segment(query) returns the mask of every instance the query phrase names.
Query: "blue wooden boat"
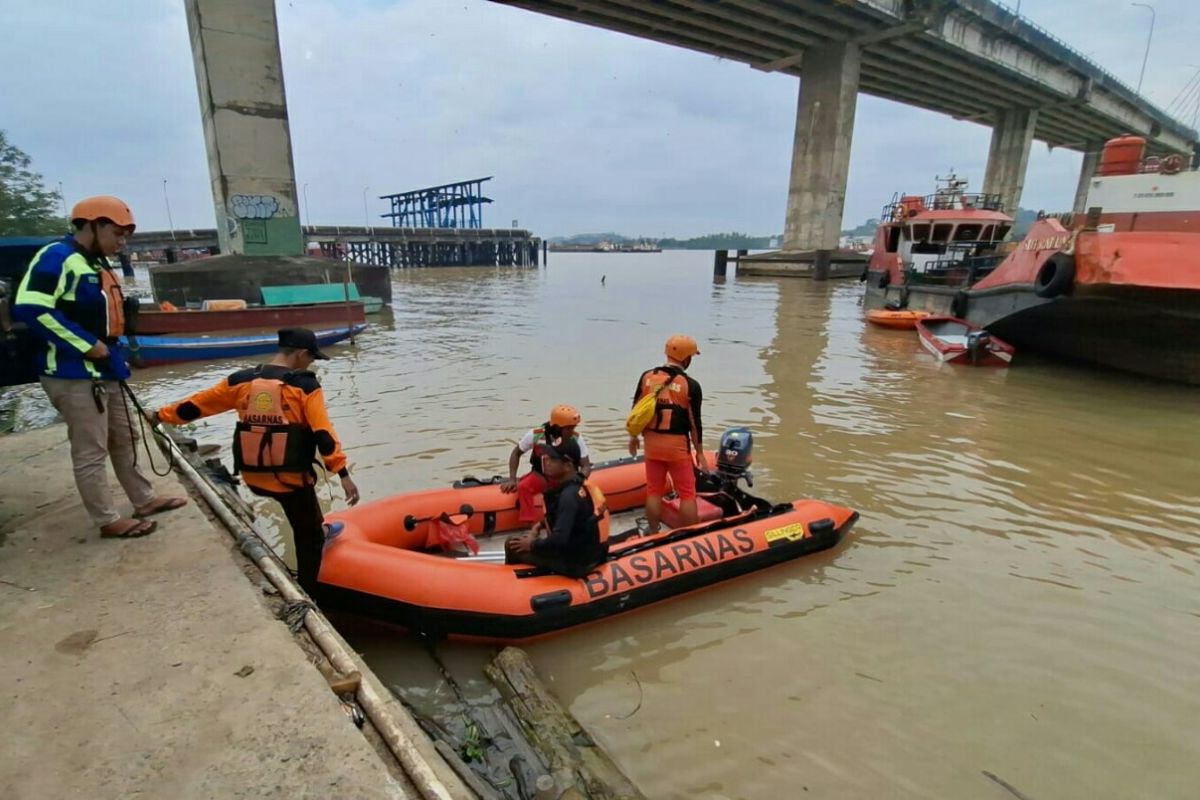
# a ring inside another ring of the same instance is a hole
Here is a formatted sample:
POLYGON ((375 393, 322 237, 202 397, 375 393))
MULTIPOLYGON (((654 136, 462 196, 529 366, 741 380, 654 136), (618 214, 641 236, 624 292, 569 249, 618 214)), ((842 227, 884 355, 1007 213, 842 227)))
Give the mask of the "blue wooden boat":
MULTIPOLYGON (((233 337, 207 337, 135 336, 131 342, 122 337, 122 344, 130 361, 140 366, 147 366, 194 361, 210 361, 272 354, 278 349, 278 335, 274 333, 233 337)), ((365 330, 367 324, 358 324, 351 329, 344 327, 314 331, 319 345, 323 347, 342 341, 365 330)))

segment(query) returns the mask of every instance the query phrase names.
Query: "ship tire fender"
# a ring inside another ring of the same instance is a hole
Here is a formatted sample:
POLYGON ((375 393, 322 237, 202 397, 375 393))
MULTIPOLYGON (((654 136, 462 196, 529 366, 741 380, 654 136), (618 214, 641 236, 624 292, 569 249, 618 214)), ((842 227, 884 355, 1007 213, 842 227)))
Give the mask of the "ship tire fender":
POLYGON ((1159 170, 1162 174, 1173 175, 1178 173, 1183 170, 1186 165, 1184 157, 1178 154, 1172 154, 1161 160, 1159 170))
POLYGON ((1038 271, 1034 284, 1034 293, 1039 297, 1047 299, 1056 297, 1070 290, 1074 283, 1075 275, 1075 265, 1073 256, 1063 253, 1056 253, 1045 262, 1038 271))
POLYGON ((967 292, 963 290, 959 290, 954 295, 951 302, 950 309, 951 316, 962 319, 966 315, 969 299, 967 292))

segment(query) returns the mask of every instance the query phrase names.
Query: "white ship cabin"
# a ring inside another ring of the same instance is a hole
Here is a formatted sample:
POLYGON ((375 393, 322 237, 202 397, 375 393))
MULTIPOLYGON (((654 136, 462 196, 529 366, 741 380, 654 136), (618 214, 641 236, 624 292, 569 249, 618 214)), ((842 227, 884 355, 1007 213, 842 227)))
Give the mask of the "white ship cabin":
POLYGON ((1010 232, 1014 220, 1004 212, 998 195, 966 193, 967 181, 952 174, 944 178, 938 176, 938 190, 930 196, 897 195, 884 210, 881 223, 885 229, 886 237, 883 243, 887 252, 898 254, 906 273, 911 276, 927 276, 935 281, 938 277, 953 274, 960 277, 965 268, 973 273, 985 269, 989 271, 998 261, 994 251, 1010 232))

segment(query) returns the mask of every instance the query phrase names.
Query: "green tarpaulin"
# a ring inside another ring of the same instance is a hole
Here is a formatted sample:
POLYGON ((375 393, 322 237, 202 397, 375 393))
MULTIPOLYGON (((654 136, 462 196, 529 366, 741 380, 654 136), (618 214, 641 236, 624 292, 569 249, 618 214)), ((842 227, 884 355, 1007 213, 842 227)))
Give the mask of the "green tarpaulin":
MULTIPOLYGON (((346 296, 344 284, 316 284, 260 287, 264 305, 269 307, 278 306, 315 304, 345 302, 346 296)), ((349 286, 349 300, 356 301, 361 299, 356 285, 352 282, 349 286)))

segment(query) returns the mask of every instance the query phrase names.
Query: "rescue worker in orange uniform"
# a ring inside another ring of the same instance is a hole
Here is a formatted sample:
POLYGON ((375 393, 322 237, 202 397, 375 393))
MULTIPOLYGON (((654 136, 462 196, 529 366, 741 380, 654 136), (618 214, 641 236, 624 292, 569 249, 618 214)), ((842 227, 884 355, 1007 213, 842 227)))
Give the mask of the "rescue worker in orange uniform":
POLYGON ((513 449, 509 459, 509 478, 500 485, 502 493, 518 492, 519 521, 528 524, 541 520, 542 513, 535 503, 537 496, 543 494, 551 485, 544 474, 542 464, 544 442, 565 438, 578 442, 581 454, 581 471, 584 478, 590 476, 591 464, 586 443, 583 438, 576 430, 581 421, 581 415, 575 407, 561 403, 552 409, 549 420, 541 426, 528 431, 513 449), (523 453, 529 453, 532 470, 518 481, 516 476, 523 453))
POLYGON ((545 494, 546 517, 527 534, 512 537, 505 542, 506 564, 520 563, 538 566, 569 577, 584 577, 607 557, 609 525, 607 506, 601 491, 587 482, 582 473, 583 456, 577 439, 564 438, 553 442, 544 442, 541 448, 544 475, 553 485, 545 494))
POLYGON ((98 196, 83 199, 72 208, 71 221, 74 233, 44 247, 35 255, 17 289, 12 316, 27 325, 29 331, 43 342, 36 364, 43 390, 66 423, 76 484, 85 509, 103 538, 133 538, 153 533, 158 523, 144 518, 186 505, 185 497, 160 497, 137 463, 136 447, 138 439, 119 385, 131 375, 117 338, 125 334, 125 301, 119 279, 107 260, 120 251, 136 226, 130 208, 117 197, 98 196), (106 473, 106 461, 110 459, 119 482, 133 506, 132 519, 121 514, 114 503, 106 473))
POLYGON ((253 493, 279 501, 293 531, 298 575, 301 586, 311 593, 316 588, 324 542, 323 516, 315 489, 315 474, 311 465, 319 453, 327 471, 338 474, 348 504, 353 505, 359 501, 359 492, 349 473, 346 459, 328 416, 320 383, 309 369, 315 360, 329 358, 319 350, 314 332, 301 328, 279 330, 279 350, 271 363, 237 371, 214 386, 150 414, 152 422, 185 423, 225 411, 236 410, 239 418, 235 428, 233 447, 235 467, 253 493))
MULTIPOLYGON (((696 482, 693 464, 704 472, 710 471, 702 445, 702 392, 700 384, 685 373, 694 356, 700 353, 695 338, 676 333, 667 340, 665 346, 666 364, 643 372, 638 381, 633 397, 633 405, 649 394, 658 392, 655 415, 642 434, 645 440, 645 465, 647 484, 646 514, 650 533, 656 533, 661 526, 662 502, 668 473, 680 501, 680 516, 685 527, 699 521, 696 499, 696 482)), ((629 453, 634 456, 638 453, 639 441, 637 435, 629 438, 629 453)))

